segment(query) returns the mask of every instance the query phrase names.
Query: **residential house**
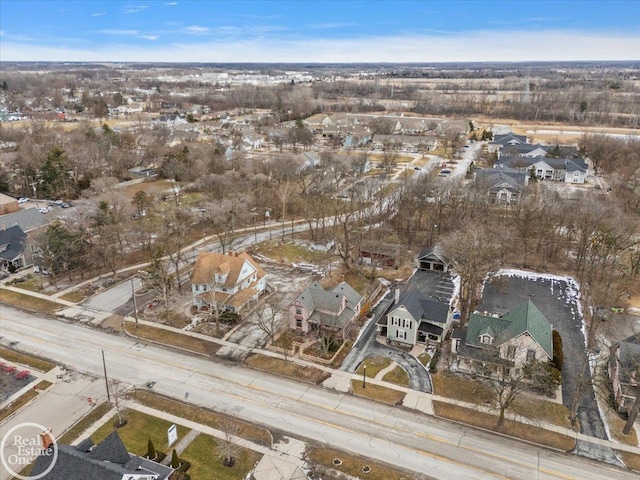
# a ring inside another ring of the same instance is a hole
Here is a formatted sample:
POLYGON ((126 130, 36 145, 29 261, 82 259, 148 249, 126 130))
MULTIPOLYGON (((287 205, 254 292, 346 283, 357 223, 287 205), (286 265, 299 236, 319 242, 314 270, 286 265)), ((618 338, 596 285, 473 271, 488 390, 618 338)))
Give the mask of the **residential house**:
POLYGON ((246 252, 223 254, 212 252, 201 252, 197 258, 191 278, 193 301, 193 305, 198 308, 212 308, 239 313, 249 302, 257 300, 267 287, 267 274, 246 252))
POLYGON ((622 413, 628 413, 640 392, 640 335, 633 335, 613 345, 610 349, 609 364, 608 369, 610 378, 612 382, 614 396, 618 411, 622 413))
POLYGON ((473 173, 475 182, 484 185, 488 193, 491 202, 502 205, 516 205, 528 184, 529 174, 512 169, 506 168, 489 168, 487 169, 475 169, 473 173))
POLYGON ((514 156, 535 157, 539 156, 542 157, 546 157, 551 147, 543 145, 538 143, 539 144, 521 144, 509 145, 502 148, 498 151, 498 157, 503 156, 514 156))
POLYGON ((46 439, 48 434, 42 434, 43 440, 43 452, 36 458, 30 473, 30 478, 45 478, 49 480, 85 480, 89 479, 110 480, 167 480, 173 471, 173 469, 142 457, 128 453, 118 434, 115 430, 95 446, 90 438, 85 439, 76 446, 59 444, 51 445, 52 441, 46 439), (57 448, 57 455, 46 454, 47 450, 57 448))
POLYGON ((30 257, 27 245, 27 234, 18 226, 16 225, 6 229, 0 230, 0 269, 6 269, 13 272, 17 269, 22 268, 32 263, 31 258, 25 258, 25 254, 30 257))
POLYGON ((363 297, 347 283, 343 282, 326 291, 318 282, 314 282, 308 287, 293 301, 289 307, 290 329, 299 330, 306 333, 328 328, 336 331, 346 338, 353 326, 354 322, 360 315, 363 301, 363 297))
POLYGON ((252 130, 244 130, 242 133, 241 142, 240 147, 241 145, 242 150, 247 151, 255 150, 263 147, 264 143, 264 139, 261 135, 256 132, 252 130))
POLYGON ((455 369, 460 372, 485 376, 500 379, 518 375, 527 363, 550 361, 553 356, 552 325, 532 301, 528 300, 509 312, 502 316, 496 315, 473 313, 470 317, 466 330, 452 337, 451 351, 456 354, 455 369))
POLYGON ((587 164, 581 159, 566 159, 542 157, 512 157, 502 156, 496 162, 493 168, 510 168, 523 172, 542 180, 548 180, 569 183, 580 184, 585 182, 588 170, 587 164))
POLYGON ((498 153, 500 156, 500 150, 518 145, 523 145, 528 143, 526 135, 518 135, 511 132, 505 134, 498 134, 494 135, 493 140, 488 143, 488 151, 491 153, 498 153))
POLYGON ((418 153, 432 151, 437 147, 437 138, 433 136, 407 135, 391 135, 375 134, 372 139, 372 150, 382 151, 389 147, 391 147, 403 152, 410 153, 418 153))
POLYGON ((385 336, 390 341, 408 345, 425 344, 430 342, 439 343, 444 339, 452 323, 453 313, 449 305, 432 299, 423 298, 417 290, 411 290, 400 295, 399 290, 396 290, 396 302, 386 316, 379 320, 377 327, 381 335, 385 336))
POLYGON ((443 272, 445 273, 450 271, 452 267, 452 261, 444 249, 440 244, 436 244, 424 250, 418 255, 418 268, 422 270, 427 270, 443 272))

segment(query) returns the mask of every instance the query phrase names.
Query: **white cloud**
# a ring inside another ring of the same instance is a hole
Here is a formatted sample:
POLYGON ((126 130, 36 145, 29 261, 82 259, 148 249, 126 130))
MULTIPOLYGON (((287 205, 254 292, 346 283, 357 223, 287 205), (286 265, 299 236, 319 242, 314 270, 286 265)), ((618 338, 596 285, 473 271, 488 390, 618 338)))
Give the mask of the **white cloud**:
POLYGON ((126 14, 132 14, 142 12, 149 8, 147 5, 128 5, 123 8, 123 13, 126 14))
MULTIPOLYGON (((640 60, 640 53, 636 47, 640 42, 640 33, 619 34, 607 32, 574 32, 549 30, 532 32, 520 31, 479 31, 455 36, 433 35, 381 36, 344 39, 323 38, 307 39, 283 39, 253 38, 240 41, 213 41, 172 43, 156 42, 151 45, 119 44, 107 44, 79 49, 36 46, 15 40, 3 43, 3 61, 117 61, 217 62, 408 62, 555 61, 590 60, 640 60)), ((111 30, 113 35, 140 35, 136 30, 111 30)))
POLYGON ((165 2, 165 5, 169 6, 173 6, 178 5, 178 2, 165 2))
POLYGON ((159 38, 159 35, 138 35, 137 38, 146 39, 146 40, 155 41, 159 38))
POLYGON ((207 33, 211 30, 207 27, 197 26, 189 26, 184 29, 189 33, 196 34, 202 34, 207 33))
POLYGON ((91 15, 92 17, 105 16, 106 14, 106 12, 101 12, 99 13, 94 13, 91 15))
POLYGON ((119 35, 130 36, 137 35, 140 31, 136 30, 114 29, 107 29, 103 30, 100 30, 99 33, 110 35, 119 35))

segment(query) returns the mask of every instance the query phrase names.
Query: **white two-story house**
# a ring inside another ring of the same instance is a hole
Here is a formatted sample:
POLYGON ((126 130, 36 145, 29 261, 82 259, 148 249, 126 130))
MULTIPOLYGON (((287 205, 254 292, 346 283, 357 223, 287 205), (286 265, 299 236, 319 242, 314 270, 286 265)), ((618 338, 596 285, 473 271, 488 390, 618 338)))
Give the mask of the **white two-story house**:
POLYGON ((238 313, 248 302, 257 300, 267 287, 267 274, 246 252, 238 253, 232 252, 226 255, 212 252, 201 252, 195 264, 191 280, 192 285, 193 303, 197 308, 212 307, 238 313))
POLYGON ((402 294, 396 291, 396 301, 391 310, 377 323, 378 331, 390 341, 410 345, 433 343, 439 343, 443 340, 453 321, 452 310, 448 304, 431 299, 422 298, 418 290, 411 290, 402 294))

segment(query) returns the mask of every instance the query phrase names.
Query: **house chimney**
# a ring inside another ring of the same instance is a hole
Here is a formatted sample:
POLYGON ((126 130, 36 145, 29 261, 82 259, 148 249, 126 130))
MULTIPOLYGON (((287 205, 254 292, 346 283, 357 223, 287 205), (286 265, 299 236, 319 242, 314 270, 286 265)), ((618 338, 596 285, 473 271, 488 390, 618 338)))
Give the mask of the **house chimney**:
POLYGON ((400 290, 398 286, 395 291, 395 302, 396 304, 399 303, 400 294, 400 290))
POLYGON ((52 438, 51 435, 52 430, 50 428, 40 433, 40 435, 42 443, 42 447, 46 450, 48 450, 53 444, 54 443, 52 438))

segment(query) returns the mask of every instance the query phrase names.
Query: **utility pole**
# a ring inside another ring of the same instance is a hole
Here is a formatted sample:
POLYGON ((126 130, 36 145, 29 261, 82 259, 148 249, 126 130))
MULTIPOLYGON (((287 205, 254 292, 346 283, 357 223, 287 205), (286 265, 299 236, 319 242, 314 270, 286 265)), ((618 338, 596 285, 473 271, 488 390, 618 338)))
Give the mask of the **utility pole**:
POLYGON ((102 351, 102 355, 103 365, 105 380, 106 389, 108 402, 110 402, 110 397, 108 380, 106 366, 104 351, 103 349, 102 351))
POLYGON ((363 375, 362 388, 365 389, 366 387, 366 363, 363 367, 363 375))
POLYGON ((138 319, 137 306, 135 294, 134 282, 134 278, 131 279, 131 284, 133 301, 134 311, 134 315, 136 327, 136 330, 138 327, 138 319))

